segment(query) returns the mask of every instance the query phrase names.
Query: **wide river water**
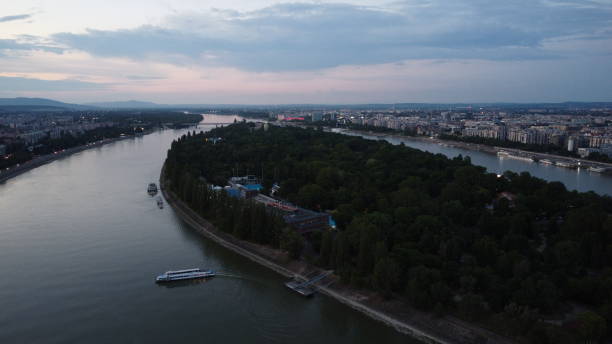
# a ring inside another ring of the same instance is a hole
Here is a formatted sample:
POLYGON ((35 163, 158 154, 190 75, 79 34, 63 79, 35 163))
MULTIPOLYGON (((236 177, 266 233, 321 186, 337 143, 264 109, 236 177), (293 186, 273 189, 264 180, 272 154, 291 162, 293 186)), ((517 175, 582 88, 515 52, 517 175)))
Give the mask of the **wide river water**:
MULTIPOLYGON (((323 295, 305 299, 285 289, 283 277, 198 235, 175 215, 170 207, 158 208, 154 199, 146 193, 147 183, 158 180, 160 169, 171 141, 186 131, 182 130, 164 130, 85 151, 29 171, 0 185, 0 343, 338 343, 416 343, 412 339, 323 295), (154 284, 154 277, 170 268, 209 267, 225 272, 228 276, 215 278, 205 282, 175 284, 164 286, 154 284)), ((217 122, 231 119, 206 116, 207 120, 217 122)), ((212 127, 204 125, 197 130, 206 130, 212 127)))
MULTIPOLYGON (((416 343, 412 339, 321 294, 305 300, 283 287, 284 278, 199 236, 176 216, 169 206, 158 210, 155 199, 146 194, 146 184, 157 179, 170 142, 186 130, 164 130, 85 151, 29 171, 0 185, 0 343, 186 343, 416 343), (205 282, 175 284, 167 286, 157 285, 152 281, 156 275, 171 268, 208 267, 223 271, 226 275, 205 282)), ((493 155, 426 143, 404 140, 409 146, 451 156, 470 155, 474 163, 485 166, 493 172, 526 170, 541 178, 563 181, 570 189, 589 190, 612 194, 612 178, 589 173, 499 159, 493 155)), ((205 116, 211 122, 231 122, 234 118, 205 116)), ((197 130, 207 130, 215 126, 204 124, 197 130)))

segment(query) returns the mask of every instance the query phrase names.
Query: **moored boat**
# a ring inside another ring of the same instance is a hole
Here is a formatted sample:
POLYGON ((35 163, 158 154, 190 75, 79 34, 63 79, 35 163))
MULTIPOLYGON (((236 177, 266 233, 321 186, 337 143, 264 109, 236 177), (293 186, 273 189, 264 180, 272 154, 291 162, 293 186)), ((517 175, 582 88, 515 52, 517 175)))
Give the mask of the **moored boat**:
POLYGON ((161 197, 158 197, 157 200, 157 204, 160 209, 162 209, 164 204, 163 205, 163 201, 161 197))
POLYGON ((589 171, 590 171, 598 173, 604 173, 609 171, 609 169, 605 167, 601 167, 591 166, 590 168, 589 166, 589 171))
POLYGON ((501 150, 503 151, 499 151, 497 152, 497 156, 503 157, 507 157, 509 154, 508 152, 501 150))
POLYGON ((534 162, 534 158, 530 156, 526 155, 522 155, 514 154, 502 150, 497 152, 497 156, 501 157, 502 158, 507 158, 525 161, 530 162, 534 162))
POLYGON ((185 280, 197 279, 204 278, 213 277, 217 274, 212 270, 202 270, 199 268, 191 268, 193 269, 176 270, 172 271, 168 271, 156 277, 155 281, 158 283, 185 280))
POLYGON ((564 161, 559 161, 555 164, 558 166, 568 168, 577 168, 577 165, 575 163, 564 161))

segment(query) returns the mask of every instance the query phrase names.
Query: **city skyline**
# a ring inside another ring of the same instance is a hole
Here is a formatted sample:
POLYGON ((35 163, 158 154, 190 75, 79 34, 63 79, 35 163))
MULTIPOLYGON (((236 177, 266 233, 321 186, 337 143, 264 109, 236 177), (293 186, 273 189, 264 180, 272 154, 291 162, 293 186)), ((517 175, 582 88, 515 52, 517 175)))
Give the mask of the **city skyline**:
POLYGON ((612 50, 612 1, 511 1, 498 4, 481 1, 414 1, 385 2, 363 1, 309 2, 261 1, 209 1, 205 5, 193 0, 170 5, 162 1, 132 1, 127 4, 111 1, 85 4, 73 1, 29 1, 1 5, 0 28, 0 97, 42 97, 77 103, 135 99, 170 104, 274 104, 309 103, 332 104, 427 102, 434 103, 608 101, 612 90, 612 64, 610 57, 612 50))

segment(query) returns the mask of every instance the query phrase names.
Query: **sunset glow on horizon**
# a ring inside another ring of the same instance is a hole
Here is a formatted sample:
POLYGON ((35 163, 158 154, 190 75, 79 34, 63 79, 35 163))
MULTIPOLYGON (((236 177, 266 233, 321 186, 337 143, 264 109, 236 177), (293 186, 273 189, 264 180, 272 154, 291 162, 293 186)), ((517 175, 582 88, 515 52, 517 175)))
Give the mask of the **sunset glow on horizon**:
POLYGON ((61 1, 26 0, 0 4, 0 97, 42 97, 78 103, 135 99, 170 104, 394 103, 399 102, 513 102, 610 101, 612 92, 612 1, 514 0, 504 2, 439 0, 303 2, 263 1, 185 1, 171 5, 164 1, 61 1))

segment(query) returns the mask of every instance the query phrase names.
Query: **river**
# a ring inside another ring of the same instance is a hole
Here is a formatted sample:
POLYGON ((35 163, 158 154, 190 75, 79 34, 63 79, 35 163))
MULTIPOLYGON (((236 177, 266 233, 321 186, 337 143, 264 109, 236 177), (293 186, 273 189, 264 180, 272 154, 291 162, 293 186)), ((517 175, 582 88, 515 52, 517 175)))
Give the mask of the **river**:
POLYGON ((575 190, 584 192, 591 191, 604 195, 612 195, 612 176, 589 171, 585 169, 570 169, 509 158, 501 158, 494 154, 478 151, 443 145, 436 143, 412 139, 408 137, 402 138, 395 136, 389 136, 381 137, 372 135, 351 133, 342 131, 345 134, 359 136, 376 140, 383 139, 393 144, 397 145, 403 143, 407 146, 436 154, 442 154, 448 157, 455 157, 460 154, 464 156, 469 156, 473 164, 485 167, 490 172, 500 174, 508 170, 519 173, 525 171, 536 177, 549 181, 557 181, 561 182, 570 190, 575 190))
MULTIPOLYGON (((323 295, 306 300, 286 289, 283 277, 198 235, 178 218, 168 206, 158 210, 155 199, 146 194, 146 184, 157 179, 170 142, 186 130, 166 130, 84 151, 29 171, 0 185, 0 343, 184 343, 188 342, 231 343, 416 343, 412 339, 323 295), (228 276, 215 278, 205 282, 175 284, 164 286, 154 284, 154 277, 170 268, 209 267, 225 272, 228 276)), ((226 117, 205 116, 207 121, 216 122, 234 120, 226 117)), ((197 130, 207 130, 213 127, 204 124, 197 130)))

